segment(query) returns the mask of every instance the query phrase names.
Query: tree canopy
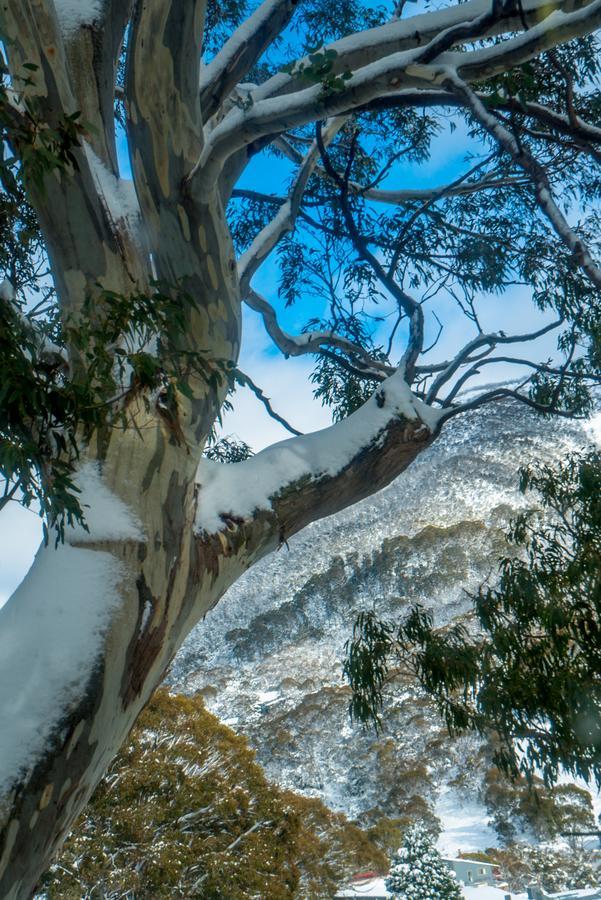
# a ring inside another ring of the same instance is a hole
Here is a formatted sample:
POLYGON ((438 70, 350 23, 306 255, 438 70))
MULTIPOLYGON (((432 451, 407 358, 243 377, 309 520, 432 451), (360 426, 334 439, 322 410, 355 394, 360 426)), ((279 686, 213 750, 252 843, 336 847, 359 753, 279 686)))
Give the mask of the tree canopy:
POLYGON ((0 893, 25 897, 124 739, 187 633, 246 569, 311 522, 373 493, 396 477, 433 441, 447 420, 490 401, 512 399, 549 414, 587 415, 601 374, 598 211, 601 126, 598 42, 601 0, 469 0, 436 10, 344 0, 335 12, 322 0, 81 0, 5 0, 0 6, 3 69, 0 89, 2 245, 0 252, 1 504, 36 502, 58 541, 40 552, 28 577, 1 612, 0 663, 0 893), (332 409, 334 423, 320 433, 298 435, 290 410, 272 410, 268 384, 256 384, 241 364, 243 306, 260 320, 278 353, 312 358, 315 395, 332 409), (248 458, 244 442, 214 446, 220 417, 235 385, 248 389, 295 436, 248 458), (427 173, 443 147, 450 160, 436 184, 427 173), (506 315, 509 296, 520 305, 517 323, 506 315), (263 274, 270 265, 278 287, 266 291, 263 274))

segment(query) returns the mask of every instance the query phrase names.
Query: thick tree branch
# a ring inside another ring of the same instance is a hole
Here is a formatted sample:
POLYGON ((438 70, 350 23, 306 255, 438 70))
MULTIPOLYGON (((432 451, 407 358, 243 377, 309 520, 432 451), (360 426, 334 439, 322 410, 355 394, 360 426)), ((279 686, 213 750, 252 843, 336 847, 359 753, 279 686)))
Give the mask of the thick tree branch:
POLYGON ((297 0, 265 0, 255 12, 232 35, 219 52, 202 71, 200 81, 200 103, 204 122, 208 121, 220 107, 232 91, 246 76, 263 53, 280 34, 291 18, 297 5, 297 0))
MULTIPOLYGON (((486 176, 476 181, 463 184, 452 183, 432 188, 381 189, 366 187, 357 182, 349 180, 349 192, 369 200, 389 205, 398 206, 414 202, 435 200, 445 197, 464 196, 483 191, 497 190, 509 187, 521 187, 528 183, 527 179, 514 177, 494 178, 486 176)), ((284 204, 288 199, 281 196, 268 194, 255 190, 243 188, 235 188, 232 192, 232 198, 244 198, 271 204, 275 203, 284 204)), ((315 170, 315 174, 325 176, 324 167, 318 166, 315 170)))
MULTIPOLYGON (((202 192, 191 191, 185 179, 202 149, 203 135, 198 91, 204 0, 147 0, 138 6, 131 32, 126 83, 126 101, 129 109, 128 132, 136 189, 148 229, 151 253, 158 277, 168 291, 183 292, 194 301, 186 305, 186 326, 174 340, 173 350, 182 355, 206 354, 206 363, 218 372, 237 359, 240 337, 240 296, 231 237, 225 222, 216 180, 202 192)), ((207 380, 192 370, 187 379, 193 398, 177 398, 190 452, 200 453, 227 390, 226 380, 222 378, 219 393, 212 392, 207 380)))
POLYGON ((70 68, 73 88, 82 120, 92 126, 89 136, 90 144, 96 154, 116 177, 119 173, 116 146, 114 106, 118 65, 126 29, 131 17, 134 0, 108 0, 95 11, 92 19, 83 19, 78 28, 72 25, 73 10, 70 5, 61 13, 61 1, 57 0, 56 4, 70 68))
MULTIPOLYGON (((345 113, 364 106, 375 99, 397 94, 403 88, 420 87, 428 90, 445 79, 445 70, 456 70, 460 77, 471 82, 486 79, 527 61, 542 52, 573 38, 591 33, 601 22, 601 0, 593 0, 585 8, 569 13, 555 12, 526 32, 492 46, 459 53, 455 52, 440 53, 446 43, 436 38, 425 47, 398 52, 358 69, 340 91, 325 92, 320 84, 283 96, 256 100, 248 110, 231 110, 212 133, 194 172, 210 183, 217 176, 225 159, 246 145, 268 135, 279 134, 309 122, 345 113), (430 62, 430 51, 435 47, 440 54, 437 66, 430 62)), ((476 23, 472 22, 473 32, 477 31, 476 23)), ((469 7, 469 2, 459 8, 469 7)))
POLYGON ((392 374, 394 368, 371 357, 364 347, 332 331, 307 332, 300 335, 292 335, 282 329, 278 323, 275 310, 267 300, 251 288, 246 295, 246 304, 261 315, 267 332, 275 344, 286 357, 321 353, 325 347, 333 347, 345 353, 353 362, 360 374, 364 376, 370 375, 379 380, 392 374))
MULTIPOLYGON (((491 0, 468 0, 468 2, 453 5, 400 20, 395 18, 383 25, 345 37, 325 46, 337 54, 333 68, 334 72, 355 71, 399 52, 421 47, 438 38, 441 32, 470 23, 491 13, 491 0)), ((522 30, 524 20, 530 29, 540 22, 541 18, 565 7, 565 0, 552 0, 548 4, 542 0, 524 0, 519 4, 507 3, 500 9, 492 22, 482 18, 482 30, 471 36, 477 38, 522 30)), ((255 96, 256 101, 299 90, 301 86, 298 78, 281 73, 272 77, 259 88, 255 96)), ((299 65, 309 63, 308 58, 298 60, 299 65)), ((469 32, 464 39, 471 39, 469 32)))
POLYGON ((199 512, 196 525, 200 534, 247 528, 250 518, 273 544, 280 544, 310 522, 338 511, 383 487, 407 467, 437 434, 440 414, 418 400, 407 385, 403 371, 399 369, 381 384, 372 397, 358 410, 346 419, 322 431, 281 442, 234 466, 201 461, 198 472, 199 512))

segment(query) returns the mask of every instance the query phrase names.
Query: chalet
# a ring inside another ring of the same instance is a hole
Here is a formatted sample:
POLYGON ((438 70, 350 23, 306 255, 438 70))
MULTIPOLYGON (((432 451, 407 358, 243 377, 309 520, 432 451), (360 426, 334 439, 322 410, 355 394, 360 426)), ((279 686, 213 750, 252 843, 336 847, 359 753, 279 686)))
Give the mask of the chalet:
POLYGON ((473 860, 456 858, 442 858, 447 865, 455 874, 461 884, 468 886, 478 886, 482 885, 491 886, 497 886, 497 880, 494 873, 498 871, 498 867, 490 863, 477 860, 473 860))

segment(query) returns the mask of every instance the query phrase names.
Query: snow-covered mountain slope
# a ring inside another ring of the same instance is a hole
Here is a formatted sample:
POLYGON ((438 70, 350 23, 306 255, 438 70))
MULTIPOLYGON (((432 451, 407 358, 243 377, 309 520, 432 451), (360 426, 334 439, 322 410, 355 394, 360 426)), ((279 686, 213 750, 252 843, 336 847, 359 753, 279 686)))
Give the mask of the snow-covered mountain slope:
POLYGON ((400 683, 388 701, 384 735, 350 725, 347 713, 349 692, 340 675, 345 644, 358 611, 375 606, 383 617, 394 617, 416 600, 433 609, 439 622, 446 622, 470 608, 468 592, 494 573, 505 548, 503 532, 508 520, 525 501, 517 489, 518 466, 540 459, 556 458, 587 443, 588 436, 580 424, 545 420, 518 406, 505 404, 484 409, 451 424, 432 447, 387 489, 340 514, 309 526, 286 547, 247 572, 189 637, 174 662, 168 681, 179 690, 202 692, 211 710, 227 723, 247 735, 269 777, 296 790, 320 797, 331 807, 369 822, 372 810, 391 817, 418 814, 424 805, 446 807, 449 789, 472 805, 480 797, 484 765, 482 747, 473 739, 450 742, 443 723, 410 683, 400 683))

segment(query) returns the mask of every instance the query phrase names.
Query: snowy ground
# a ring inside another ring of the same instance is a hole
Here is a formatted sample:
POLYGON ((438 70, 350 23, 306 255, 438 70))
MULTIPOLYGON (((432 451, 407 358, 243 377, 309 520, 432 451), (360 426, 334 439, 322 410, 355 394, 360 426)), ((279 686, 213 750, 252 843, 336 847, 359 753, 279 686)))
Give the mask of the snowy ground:
POLYGON ((438 850, 445 856, 455 857, 461 852, 484 850, 498 845, 498 836, 490 823, 484 806, 477 800, 450 789, 440 793, 435 809, 435 813, 442 823, 443 828, 437 844, 438 850))

